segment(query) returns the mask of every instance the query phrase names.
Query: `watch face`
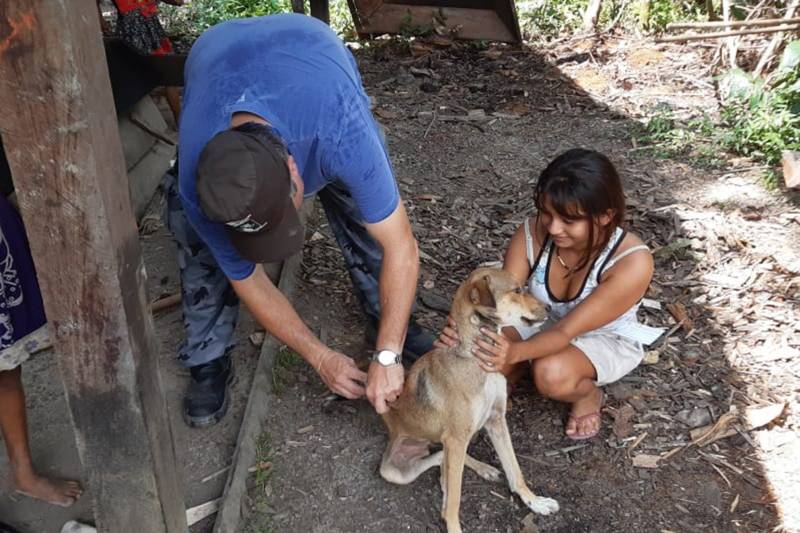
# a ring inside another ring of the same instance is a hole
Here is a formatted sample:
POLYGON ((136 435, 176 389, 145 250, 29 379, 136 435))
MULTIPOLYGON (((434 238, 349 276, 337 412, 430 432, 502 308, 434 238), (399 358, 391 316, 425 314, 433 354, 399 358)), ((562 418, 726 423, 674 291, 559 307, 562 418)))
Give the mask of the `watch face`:
POLYGON ((378 353, 378 362, 383 365, 387 366, 395 363, 396 359, 396 354, 389 350, 383 350, 378 353))

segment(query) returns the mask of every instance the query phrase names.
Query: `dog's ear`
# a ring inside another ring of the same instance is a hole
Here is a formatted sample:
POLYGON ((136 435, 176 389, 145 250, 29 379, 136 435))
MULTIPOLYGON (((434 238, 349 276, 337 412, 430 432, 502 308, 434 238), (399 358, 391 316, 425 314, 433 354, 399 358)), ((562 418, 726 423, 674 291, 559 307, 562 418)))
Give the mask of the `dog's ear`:
POLYGON ((489 286, 489 276, 485 276, 474 282, 470 290, 470 301, 474 306, 475 316, 479 315, 491 321, 496 320, 496 302, 489 286))
POLYGON ((470 300, 474 305, 483 307, 496 308, 496 302, 489 286, 489 276, 486 275, 474 282, 470 290, 470 300))

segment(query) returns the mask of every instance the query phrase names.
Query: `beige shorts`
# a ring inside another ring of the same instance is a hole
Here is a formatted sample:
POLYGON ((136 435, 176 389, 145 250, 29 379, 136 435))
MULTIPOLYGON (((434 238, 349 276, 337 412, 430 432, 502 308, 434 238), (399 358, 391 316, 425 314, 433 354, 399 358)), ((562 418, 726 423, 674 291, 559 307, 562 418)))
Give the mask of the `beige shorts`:
MULTIPOLYGON (((617 381, 637 367, 643 359, 644 351, 641 344, 616 334, 596 331, 582 335, 572 340, 571 344, 583 352, 591 362, 596 370, 597 378, 595 383, 599 386, 606 385, 617 381)), ((516 328, 522 339, 526 339, 539 331, 539 327, 527 328, 516 328)), ((548 320, 541 326, 541 330, 547 329, 555 322, 548 320)))
POLYGON ((643 359, 644 351, 640 343, 612 333, 592 332, 572 339, 571 344, 583 352, 594 366, 597 374, 596 384, 600 386, 609 384, 619 380, 637 367, 643 359))

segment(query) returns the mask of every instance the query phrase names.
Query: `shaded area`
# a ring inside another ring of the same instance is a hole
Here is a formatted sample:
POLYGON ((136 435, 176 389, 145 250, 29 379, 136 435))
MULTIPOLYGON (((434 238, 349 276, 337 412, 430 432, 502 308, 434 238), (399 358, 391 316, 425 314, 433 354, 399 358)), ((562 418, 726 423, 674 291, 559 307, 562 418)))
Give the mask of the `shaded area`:
MULTIPOLYGON (((704 51, 663 47, 647 51, 648 43, 611 39, 610 43, 566 41, 543 52, 471 45, 441 48, 419 40, 371 44, 357 54, 367 90, 375 101, 374 113, 386 127, 393 162, 422 252, 421 320, 438 331, 455 287, 479 264, 500 260, 508 238, 532 209, 532 185, 538 173, 557 153, 577 145, 604 151, 620 168, 629 198, 628 224, 654 249, 658 273, 647 296, 660 303, 661 309, 644 308, 640 317, 648 324, 669 327, 672 335, 654 345, 647 364, 612 387, 601 437, 576 448, 562 435, 566 406, 537 397, 529 382, 517 389, 509 419, 517 454, 532 490, 557 499, 563 510, 551 517, 534 517, 501 485, 490 485, 467 471, 460 518, 466 531, 517 531, 527 523, 549 531, 731 531, 768 531, 779 523, 762 464, 761 435, 794 434, 794 407, 776 423, 753 432, 728 437, 703 448, 691 446, 690 429, 714 422, 731 407, 788 401, 798 380, 790 366, 772 365, 774 388, 754 375, 759 363, 747 350, 794 333, 796 324, 778 319, 796 313, 797 298, 790 265, 780 256, 798 242, 797 220, 778 194, 763 191, 751 163, 720 155, 714 166, 689 152, 670 160, 642 144, 642 124, 633 118, 659 102, 689 113, 692 107, 714 112, 714 89, 703 70, 704 51), (679 328, 666 305, 687 322, 679 328), (773 309, 758 307, 766 300, 773 301, 773 309)), ((429 472, 408 487, 385 484, 376 472, 386 439, 379 420, 364 403, 327 402, 324 388, 308 368, 299 365, 283 373, 288 383, 269 422, 265 451, 269 473, 253 484, 250 531, 358 531, 371 529, 441 531, 438 471, 429 472)), ((310 323, 332 346, 358 358, 367 354, 362 321, 335 244, 322 218, 310 228, 298 305, 310 323)), ((477 458, 498 464, 482 435, 471 447, 477 458)))

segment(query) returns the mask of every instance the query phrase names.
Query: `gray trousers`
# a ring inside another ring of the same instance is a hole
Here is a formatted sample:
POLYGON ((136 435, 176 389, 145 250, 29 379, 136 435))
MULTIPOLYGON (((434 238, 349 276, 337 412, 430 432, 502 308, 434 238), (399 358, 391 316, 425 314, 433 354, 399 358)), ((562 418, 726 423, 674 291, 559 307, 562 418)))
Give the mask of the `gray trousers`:
MULTIPOLYGON (((178 181, 173 168, 166 176, 167 205, 166 222, 176 242, 182 289, 183 316, 186 338, 179 348, 178 359, 187 367, 204 364, 228 353, 235 344, 233 336, 239 313, 239 299, 208 248, 188 222, 178 194, 178 181)), ((337 182, 324 187, 318 194, 332 231, 341 250, 354 287, 355 293, 364 311, 377 327, 380 315, 378 282, 382 256, 380 246, 368 233, 361 220, 360 212, 348 191, 337 182)))

